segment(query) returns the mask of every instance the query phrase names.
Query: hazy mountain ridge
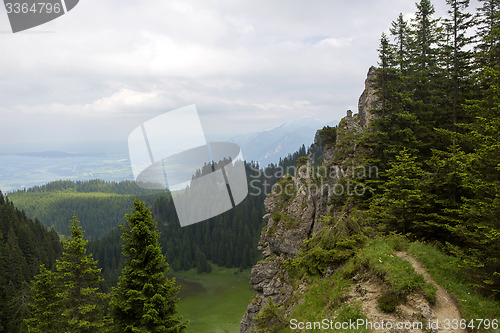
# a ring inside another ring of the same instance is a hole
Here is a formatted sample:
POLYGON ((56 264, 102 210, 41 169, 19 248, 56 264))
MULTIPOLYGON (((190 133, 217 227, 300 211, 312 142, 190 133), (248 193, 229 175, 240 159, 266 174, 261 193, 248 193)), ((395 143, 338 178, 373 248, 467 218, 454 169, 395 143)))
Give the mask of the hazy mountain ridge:
POLYGON ((335 125, 337 121, 326 123, 320 120, 309 117, 302 117, 284 123, 280 126, 252 133, 238 135, 229 140, 240 145, 245 160, 250 161, 258 161, 260 165, 267 165, 271 163, 277 164, 280 158, 284 157, 294 152, 303 145, 309 147, 313 142, 316 131, 326 125, 335 125))

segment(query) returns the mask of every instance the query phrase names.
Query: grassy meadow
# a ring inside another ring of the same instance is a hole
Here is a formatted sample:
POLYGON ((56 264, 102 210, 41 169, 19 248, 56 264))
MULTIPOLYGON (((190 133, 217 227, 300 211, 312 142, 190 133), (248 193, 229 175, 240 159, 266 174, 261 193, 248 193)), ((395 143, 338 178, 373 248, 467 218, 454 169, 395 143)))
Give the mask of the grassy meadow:
POLYGON ((213 269, 211 273, 207 273, 197 274, 195 269, 184 272, 177 272, 174 274, 177 283, 182 287, 179 296, 181 300, 178 307, 179 312, 186 319, 190 321, 187 332, 221 333, 230 333, 239 332, 239 327, 241 319, 247 307, 249 301, 253 293, 249 284, 250 274, 249 269, 237 274, 235 268, 223 268, 213 265, 213 269))

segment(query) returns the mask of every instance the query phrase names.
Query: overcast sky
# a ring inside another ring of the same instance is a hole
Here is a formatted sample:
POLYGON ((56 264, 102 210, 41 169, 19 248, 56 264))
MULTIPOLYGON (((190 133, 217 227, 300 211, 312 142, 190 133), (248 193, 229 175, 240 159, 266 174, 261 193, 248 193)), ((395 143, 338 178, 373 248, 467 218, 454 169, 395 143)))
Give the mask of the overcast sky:
MULTIPOLYGON (((29 151, 57 150, 78 151, 84 147, 104 151, 118 144, 126 145, 128 134, 141 123, 159 114, 195 103, 209 138, 217 139, 276 126, 288 120, 307 115, 327 122, 340 119, 348 108, 357 111, 357 102, 369 67, 377 62, 377 49, 380 35, 401 12, 408 16, 415 11, 415 0, 329 0, 323 1, 263 0, 239 1, 205 0, 195 1, 135 0, 82 0, 73 10, 58 19, 23 33, 12 34, 4 6, 0 10, 0 152, 16 150, 29 151)), ((439 15, 445 14, 445 0, 434 0, 439 15)))

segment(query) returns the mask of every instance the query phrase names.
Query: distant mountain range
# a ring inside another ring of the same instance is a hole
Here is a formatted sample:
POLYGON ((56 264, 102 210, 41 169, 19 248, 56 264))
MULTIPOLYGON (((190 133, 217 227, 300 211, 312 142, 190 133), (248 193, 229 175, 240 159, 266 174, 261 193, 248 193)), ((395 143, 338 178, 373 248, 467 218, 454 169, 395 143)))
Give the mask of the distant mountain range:
POLYGON ((326 123, 320 120, 309 117, 303 117, 286 122, 277 127, 264 130, 258 132, 238 135, 229 140, 240 145, 244 157, 246 161, 258 161, 260 165, 264 166, 273 163, 277 163, 280 158, 296 151, 303 145, 307 147, 313 143, 316 131, 327 125, 337 125, 337 121, 326 123))

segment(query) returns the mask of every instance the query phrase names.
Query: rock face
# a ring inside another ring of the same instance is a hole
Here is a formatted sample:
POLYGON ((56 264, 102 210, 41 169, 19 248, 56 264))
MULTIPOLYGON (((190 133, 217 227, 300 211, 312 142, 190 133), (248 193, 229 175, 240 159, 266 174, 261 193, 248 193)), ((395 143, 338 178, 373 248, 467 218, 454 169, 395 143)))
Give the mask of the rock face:
MULTIPOLYGON (((332 177, 318 178, 318 170, 313 170, 310 161, 297 166, 296 176, 286 175, 276 184, 273 191, 264 201, 266 212, 264 218, 267 222, 267 226, 262 230, 261 237, 258 247, 262 252, 264 258, 252 268, 250 282, 255 293, 240 324, 240 332, 246 333, 255 331, 254 320, 261 310, 270 300, 278 307, 285 306, 293 292, 288 273, 280 267, 289 258, 294 258, 300 250, 304 241, 319 231, 324 225, 318 220, 334 208, 327 203, 334 194, 335 183, 339 181, 339 177, 332 177)), ((353 115, 349 110, 347 116, 339 123, 339 132, 335 146, 324 147, 324 154, 325 158, 333 161, 336 149, 342 150, 346 147, 350 147, 349 153, 354 153, 352 138, 362 130, 357 115, 353 115)))
POLYGON ((325 164, 329 164, 333 162, 335 157, 335 147, 329 144, 325 144, 324 147, 323 160, 325 164))
POLYGON ((361 127, 366 128, 369 123, 375 116, 368 111, 378 108, 378 99, 376 95, 376 92, 374 80, 376 76, 376 70, 373 66, 369 69, 365 83, 365 88, 359 99, 358 104, 358 111, 360 122, 361 127))
POLYGON ((284 307, 287 312, 288 302, 294 291, 288 273, 282 267, 283 263, 288 259, 296 256, 303 245, 303 241, 320 231, 324 225, 319 218, 336 210, 330 203, 336 186, 340 180, 340 175, 331 172, 337 167, 343 168, 344 164, 353 162, 357 147, 356 138, 363 130, 370 118, 366 111, 376 105, 376 99, 371 82, 376 69, 371 68, 368 74, 365 90, 360 99, 360 114, 353 115, 349 109, 346 116, 340 121, 337 131, 337 137, 334 144, 323 146, 323 170, 313 170, 310 161, 297 166, 295 177, 288 175, 284 176, 275 186, 272 193, 264 200, 266 212, 263 218, 267 221, 267 226, 262 231, 258 248, 263 254, 263 259, 252 268, 250 282, 255 293, 249 304, 240 324, 240 333, 256 332, 255 319, 270 300, 277 307, 284 307))
POLYGON ((326 201, 328 194, 322 187, 317 187, 313 192, 309 187, 311 167, 308 162, 298 168, 296 178, 288 175, 281 179, 275 187, 273 193, 266 198, 265 205, 267 213, 263 218, 269 222, 262 232, 258 248, 262 251, 264 259, 255 265, 252 269, 250 282, 255 293, 240 324, 240 332, 252 332, 255 317, 270 299, 278 306, 284 305, 292 294, 293 288, 289 281, 288 274, 281 269, 281 265, 286 259, 295 257, 301 247, 304 240, 308 238, 313 231, 316 220, 321 215, 320 211, 326 212, 326 201))

